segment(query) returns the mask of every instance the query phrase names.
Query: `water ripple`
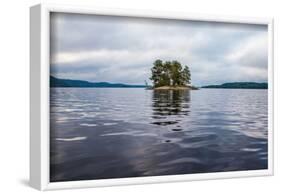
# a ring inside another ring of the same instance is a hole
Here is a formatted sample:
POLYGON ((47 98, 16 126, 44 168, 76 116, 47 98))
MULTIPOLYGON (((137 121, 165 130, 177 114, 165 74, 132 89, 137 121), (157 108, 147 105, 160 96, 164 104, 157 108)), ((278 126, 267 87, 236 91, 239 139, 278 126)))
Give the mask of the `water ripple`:
POLYGON ((268 154, 267 129, 268 125, 267 116, 267 90, 235 90, 203 89, 196 91, 158 91, 138 89, 67 88, 51 88, 50 122, 51 132, 51 181, 81 180, 164 175, 198 173, 218 172, 238 170, 247 170, 266 169, 268 154))

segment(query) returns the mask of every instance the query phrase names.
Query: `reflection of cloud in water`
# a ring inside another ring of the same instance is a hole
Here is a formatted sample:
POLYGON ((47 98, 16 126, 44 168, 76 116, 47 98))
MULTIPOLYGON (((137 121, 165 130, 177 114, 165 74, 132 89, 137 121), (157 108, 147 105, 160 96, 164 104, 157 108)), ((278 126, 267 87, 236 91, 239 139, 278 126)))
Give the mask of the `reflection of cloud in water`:
POLYGON ((104 126, 109 126, 116 125, 118 123, 103 123, 104 126))
POLYGON ((198 159, 193 158, 189 157, 183 157, 183 158, 172 160, 168 162, 160 163, 159 166, 167 166, 176 164, 187 163, 200 163, 202 162, 198 159))
POLYGON ((252 152, 256 152, 262 150, 259 148, 244 148, 240 150, 243 150, 241 151, 252 152))
POLYGON ((97 126, 97 124, 93 124, 83 123, 79 125, 81 126, 85 126, 92 127, 97 126))
POLYGON ((83 112, 79 113, 81 117, 88 118, 93 118, 101 114, 102 113, 96 112, 83 112))
POLYGON ((129 136, 134 136, 139 137, 143 136, 147 137, 151 136, 149 137, 157 137, 157 134, 153 133, 145 133, 142 131, 133 131, 129 132, 128 131, 124 132, 114 133, 103 134, 99 136, 118 136, 122 135, 129 136))
POLYGON ((78 141, 87 139, 87 137, 74 137, 72 138, 56 138, 56 140, 61 141, 78 141))

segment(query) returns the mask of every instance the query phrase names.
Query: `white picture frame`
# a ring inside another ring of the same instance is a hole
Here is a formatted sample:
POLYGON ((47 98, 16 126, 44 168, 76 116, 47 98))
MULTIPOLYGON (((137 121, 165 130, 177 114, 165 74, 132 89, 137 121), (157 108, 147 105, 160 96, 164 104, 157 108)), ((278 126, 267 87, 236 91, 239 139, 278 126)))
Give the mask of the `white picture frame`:
POLYGON ((193 14, 140 10, 105 9, 73 6, 44 4, 41 4, 30 7, 30 101, 31 118, 30 123, 30 185, 35 188, 41 190, 49 190, 67 188, 73 188, 94 187, 119 185, 155 183, 198 180, 244 177, 262 176, 273 175, 273 19, 269 18, 259 19, 261 18, 249 18, 222 16, 216 16, 193 14), (268 169, 263 170, 240 171, 197 174, 175 175, 113 179, 79 181, 61 182, 50 182, 49 173, 50 164, 49 159, 49 86, 50 48, 50 12, 80 13, 85 14, 107 15, 116 16, 129 16, 147 18, 175 19, 201 21, 209 21, 233 23, 261 24, 268 25, 268 103, 268 169))

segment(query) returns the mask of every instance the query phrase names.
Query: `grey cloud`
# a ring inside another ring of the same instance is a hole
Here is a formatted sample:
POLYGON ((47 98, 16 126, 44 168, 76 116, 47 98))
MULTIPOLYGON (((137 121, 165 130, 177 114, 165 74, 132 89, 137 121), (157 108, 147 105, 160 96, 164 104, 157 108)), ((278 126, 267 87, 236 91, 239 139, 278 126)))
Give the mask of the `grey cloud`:
POLYGON ((175 20, 167 20, 121 17, 103 16, 97 16, 74 14, 53 13, 51 17, 51 73, 58 76, 66 78, 76 78, 92 81, 102 81, 132 83, 137 83, 142 84, 144 80, 148 80, 150 72, 151 64, 158 58, 165 60, 178 60, 184 64, 189 65, 192 75, 192 82, 196 85, 201 85, 226 82, 227 81, 267 81, 267 27, 263 25, 231 24, 212 22, 202 22, 175 20))

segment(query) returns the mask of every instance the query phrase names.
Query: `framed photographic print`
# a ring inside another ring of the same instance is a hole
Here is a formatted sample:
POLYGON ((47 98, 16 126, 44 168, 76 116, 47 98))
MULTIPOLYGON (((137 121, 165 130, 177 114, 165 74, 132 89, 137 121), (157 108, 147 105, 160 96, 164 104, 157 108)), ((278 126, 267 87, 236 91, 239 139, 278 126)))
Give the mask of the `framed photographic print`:
POLYGON ((180 13, 133 10, 104 9, 41 4, 31 7, 30 22, 31 99, 30 160, 30 183, 32 187, 42 190, 49 189, 86 187, 211 179, 273 175, 273 19, 239 18, 198 15, 180 13))

